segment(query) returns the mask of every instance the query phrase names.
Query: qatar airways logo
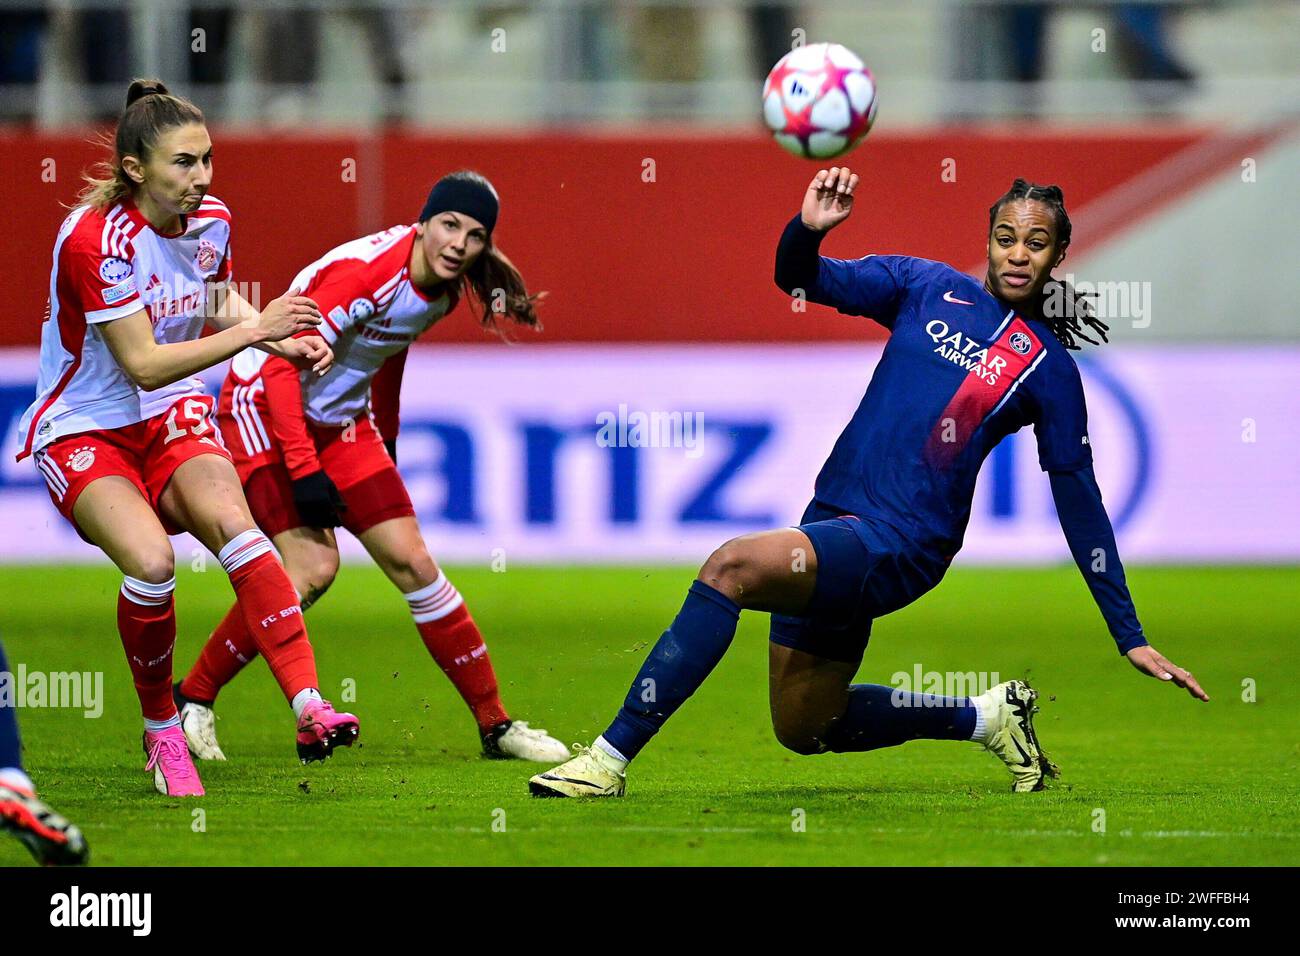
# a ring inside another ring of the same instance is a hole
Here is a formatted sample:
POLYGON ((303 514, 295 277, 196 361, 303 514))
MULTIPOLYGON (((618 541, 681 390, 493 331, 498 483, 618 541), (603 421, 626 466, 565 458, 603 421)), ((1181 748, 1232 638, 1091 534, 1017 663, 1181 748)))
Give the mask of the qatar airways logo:
POLYGON ((1007 364, 1005 359, 999 356, 989 356, 987 347, 959 331, 952 331, 945 321, 933 320, 926 324, 926 333, 936 343, 935 354, 961 367, 971 374, 975 375, 989 385, 996 385, 1007 364))

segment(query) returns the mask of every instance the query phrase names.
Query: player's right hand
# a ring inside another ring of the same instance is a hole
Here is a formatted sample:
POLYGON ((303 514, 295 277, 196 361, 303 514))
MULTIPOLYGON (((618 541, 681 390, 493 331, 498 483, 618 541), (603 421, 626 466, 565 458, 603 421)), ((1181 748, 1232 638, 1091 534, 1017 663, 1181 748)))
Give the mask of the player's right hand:
POLYGON ((297 294, 297 290, 291 290, 285 295, 271 301, 262 312, 257 323, 257 329, 264 337, 263 341, 278 341, 319 325, 323 319, 316 303, 310 298, 297 294))
POLYGON ((1208 701, 1209 697, 1190 672, 1174 664, 1148 644, 1128 651, 1126 655, 1131 664, 1141 672, 1163 681, 1169 681, 1187 690, 1190 695, 1202 701, 1208 701))
POLYGON ((280 353, 298 369, 309 369, 319 376, 325 375, 332 366, 334 358, 333 351, 321 336, 309 334, 283 340, 279 344, 280 353))
POLYGON ((300 518, 309 526, 316 528, 332 528, 342 524, 346 504, 336 486, 324 471, 317 471, 291 481, 294 504, 300 518))
POLYGON ((847 167, 833 167, 818 171, 805 194, 801 210, 802 223, 809 228, 821 232, 829 230, 848 218, 852 210, 854 192, 859 182, 859 176, 851 173, 847 167))

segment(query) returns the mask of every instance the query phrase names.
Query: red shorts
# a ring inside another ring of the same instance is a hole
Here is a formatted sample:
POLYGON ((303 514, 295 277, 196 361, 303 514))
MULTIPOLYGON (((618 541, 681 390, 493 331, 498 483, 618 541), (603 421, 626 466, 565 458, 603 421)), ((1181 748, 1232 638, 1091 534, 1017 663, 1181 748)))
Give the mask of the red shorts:
MULTIPOLYGON (((346 505, 343 526, 356 535, 392 518, 415 516, 415 511, 401 478, 379 435, 367 418, 355 424, 349 440, 346 429, 308 425, 323 469, 339 490, 346 505)), ((240 475, 254 520, 267 536, 273 538, 284 531, 304 526, 294 505, 290 475, 282 461, 255 467, 247 473, 241 468, 240 475)))
POLYGON ((188 396, 177 401, 166 411, 143 421, 116 429, 86 432, 57 439, 35 454, 36 465, 46 482, 51 498, 59 512, 84 536, 73 517, 74 504, 84 489, 96 479, 109 476, 120 476, 132 482, 153 508, 169 535, 183 531, 158 511, 160 497, 178 467, 189 459, 206 454, 214 454, 232 460, 212 419, 213 399, 209 396, 188 396))

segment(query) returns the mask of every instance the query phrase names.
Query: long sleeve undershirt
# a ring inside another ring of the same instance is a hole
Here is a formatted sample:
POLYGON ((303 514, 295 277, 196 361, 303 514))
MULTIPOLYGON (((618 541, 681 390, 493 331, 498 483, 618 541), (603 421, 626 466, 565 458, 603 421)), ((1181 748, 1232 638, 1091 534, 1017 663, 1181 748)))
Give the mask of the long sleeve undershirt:
POLYGON ((1074 559, 1121 653, 1147 644, 1131 598, 1113 532, 1092 467, 1070 471, 1049 473, 1052 492, 1061 526, 1074 559))

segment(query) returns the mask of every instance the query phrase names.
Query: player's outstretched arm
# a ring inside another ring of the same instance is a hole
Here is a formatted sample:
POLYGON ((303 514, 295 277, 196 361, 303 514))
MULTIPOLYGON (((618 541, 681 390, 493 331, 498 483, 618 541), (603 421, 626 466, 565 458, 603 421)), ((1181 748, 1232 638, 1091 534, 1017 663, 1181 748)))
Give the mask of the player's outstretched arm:
POLYGON ((299 372, 290 362, 271 356, 263 363, 261 374, 271 428, 272 445, 280 451, 289 475, 294 504, 303 523, 314 528, 333 528, 342 524, 346 503, 320 462, 315 444, 308 431, 302 398, 302 386, 299 372))
POLYGON ((298 290, 292 289, 283 296, 269 303, 266 310, 260 312, 235 291, 222 286, 212 288, 213 306, 208 322, 215 328, 223 330, 240 325, 261 325, 269 318, 273 321, 279 313, 294 314, 303 313, 315 316, 315 322, 310 326, 292 331, 285 335, 276 335, 252 344, 257 348, 288 360, 298 368, 309 369, 323 376, 333 364, 333 351, 320 335, 301 333, 319 325, 321 318, 319 307, 312 299, 298 294, 298 290))
POLYGON ((1091 465, 1080 468, 1049 473, 1053 496, 1061 526, 1076 562, 1120 650, 1138 670, 1163 680, 1171 680, 1199 699, 1208 701, 1208 697, 1188 672, 1172 664, 1147 643, 1133 605, 1111 525, 1091 465))
POLYGON ((152 324, 145 309, 99 325, 105 340, 118 363, 137 386, 147 391, 157 389, 195 374, 230 358, 245 348, 312 328, 320 322, 319 313, 312 308, 277 300, 254 322, 241 322, 213 335, 186 342, 159 344, 154 337, 152 324))
POLYGON ((800 215, 788 224, 778 244, 774 276, 777 286, 788 294, 801 296, 821 303, 839 307, 841 303, 831 289, 821 290, 820 281, 824 263, 819 254, 819 246, 828 231, 848 217, 852 210, 853 192, 859 179, 847 169, 833 168, 821 170, 815 175, 804 195, 800 215))
POLYGON ((774 281, 789 296, 832 307, 844 314, 869 317, 887 329, 893 329, 907 285, 907 258, 899 256, 869 256, 855 261, 820 256, 820 244, 830 229, 847 219, 851 212, 859 177, 842 166, 818 171, 805 192, 800 213, 789 221, 779 240, 775 260, 774 281))
POLYGON ((408 346, 387 359, 371 381, 371 407, 375 423, 392 458, 396 462, 396 441, 400 426, 400 395, 405 363, 410 350, 408 346))
POLYGON ((297 479, 322 470, 315 444, 308 431, 302 397, 302 385, 298 370, 286 361, 271 356, 263 363, 261 374, 271 428, 272 442, 280 452, 291 479, 297 479))

